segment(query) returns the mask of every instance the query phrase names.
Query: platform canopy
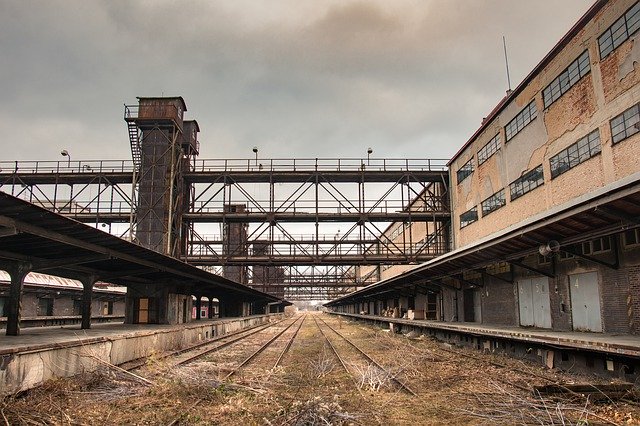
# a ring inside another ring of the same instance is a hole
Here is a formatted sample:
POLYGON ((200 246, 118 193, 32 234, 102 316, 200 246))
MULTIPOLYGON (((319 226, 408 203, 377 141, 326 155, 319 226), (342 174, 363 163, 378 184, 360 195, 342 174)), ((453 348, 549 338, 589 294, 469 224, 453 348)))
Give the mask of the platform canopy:
MULTIPOLYGON (((484 268, 495 263, 506 262, 514 266, 534 270, 522 262, 523 258, 539 252, 540 248, 546 246, 552 241, 557 242, 561 248, 593 239, 623 232, 640 226, 640 173, 636 173, 582 197, 577 198, 568 203, 557 206, 469 245, 450 252, 398 275, 381 281, 329 302, 324 306, 336 306, 369 300, 381 300, 405 293, 411 295, 417 292, 439 291, 443 287, 451 287, 457 290, 462 289, 441 280, 453 277, 459 282, 465 282, 463 277, 465 272, 474 272, 486 274, 484 268)), ((598 259, 576 253, 575 255, 600 263, 598 259)), ((554 273, 537 269, 533 272, 551 276, 554 273)), ((617 268, 617 261, 606 266, 617 268)))
POLYGON ((21 264, 27 266, 30 271, 41 272, 57 276, 78 279, 89 276, 101 281, 127 286, 142 284, 172 285, 183 294, 197 294, 236 298, 250 302, 287 303, 274 296, 210 273, 176 259, 145 248, 74 220, 60 215, 0 191, 0 270, 21 264))

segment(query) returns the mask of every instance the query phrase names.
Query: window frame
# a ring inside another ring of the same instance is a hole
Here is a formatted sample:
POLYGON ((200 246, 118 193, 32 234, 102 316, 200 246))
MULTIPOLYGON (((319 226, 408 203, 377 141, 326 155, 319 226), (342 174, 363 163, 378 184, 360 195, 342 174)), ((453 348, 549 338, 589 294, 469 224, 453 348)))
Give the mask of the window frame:
POLYGON ((459 216, 460 222, 460 229, 464 228, 468 226, 473 223, 478 221, 478 212, 477 205, 476 205, 459 216), (471 220, 463 219, 463 216, 468 215, 472 215, 470 214, 475 213, 475 218, 471 220))
POLYGON ((526 106, 504 127, 505 131, 505 144, 511 140, 526 127, 533 121, 537 118, 537 107, 534 99, 526 106))
POLYGON ((525 173, 521 176, 509 184, 510 192, 510 200, 512 202, 539 187, 544 185, 544 172, 542 164, 525 173), (520 186, 523 191, 516 191, 520 186), (535 182, 531 177, 537 176, 535 182), (529 182, 529 185, 525 185, 525 182, 529 182))
POLYGON ((491 195, 481 202, 481 210, 483 218, 495 211, 505 206, 506 204, 506 193, 504 187, 502 189, 491 195), (485 209, 485 204, 489 204, 489 208, 485 209))
POLYGON ((501 149, 500 142, 500 131, 494 137, 481 148, 478 150, 477 154, 478 162, 478 166, 482 165, 483 163, 487 161, 496 153, 501 149))
POLYGON ((578 140, 553 156, 549 160, 551 176, 552 180, 579 165, 600 154, 602 149, 600 138, 600 133, 598 128, 578 140))
POLYGON ((543 104, 545 109, 550 107, 552 104, 558 100, 584 77, 589 74, 591 70, 590 65, 590 58, 588 49, 583 52, 548 85, 543 89, 542 94, 543 104))
POLYGON ((615 145, 623 141, 640 132, 640 104, 635 104, 610 120, 610 126, 612 145, 615 145), (635 118, 634 123, 626 123, 633 118, 635 118), (625 127, 620 131, 616 130, 621 128, 621 124, 625 127), (623 134, 623 137, 619 138, 616 137, 623 134), (613 123, 619 120, 618 124, 613 123))
POLYGON ((621 45, 637 32, 640 27, 640 2, 636 2, 605 30, 601 34, 597 39, 599 56, 601 61, 606 58, 621 45))
POLYGON ((473 162, 473 156, 472 158, 459 168, 456 173, 457 179, 457 183, 459 184, 472 175, 475 170, 473 162), (461 177, 462 174, 462 179, 461 177))

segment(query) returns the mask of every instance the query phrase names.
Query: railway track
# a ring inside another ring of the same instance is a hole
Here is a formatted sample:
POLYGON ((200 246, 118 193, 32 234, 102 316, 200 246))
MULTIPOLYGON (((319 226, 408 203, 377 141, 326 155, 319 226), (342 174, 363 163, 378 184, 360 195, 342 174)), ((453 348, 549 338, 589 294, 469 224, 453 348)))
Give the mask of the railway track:
MULTIPOLYGON (((195 355, 178 362, 174 365, 183 365, 217 350, 230 345, 262 331, 273 326, 277 325, 286 320, 286 318, 272 323, 265 324, 261 324, 237 331, 214 337, 203 342, 184 348, 166 353, 155 358, 161 360, 182 355, 200 349, 204 349, 195 355), (206 347, 217 343, 221 343, 211 348, 206 347)), ((119 366, 128 371, 133 371, 138 369, 146 364, 148 357, 144 357, 124 364, 119 366)))
MULTIPOLYGON (((331 326, 320 317, 320 321, 327 328, 357 351, 359 355, 366 359, 370 363, 383 373, 385 377, 389 378, 393 382, 403 391, 413 396, 418 396, 416 392, 411 389, 407 384, 403 382, 374 359, 361 348, 341 333, 331 326)), ((340 355, 335 346, 324 332, 317 319, 314 317, 316 325, 345 370, 351 375, 357 385, 358 383, 354 374, 349 368, 343 357, 340 355)))
POLYGON ((223 381, 227 381, 227 380, 238 372, 252 361, 261 353, 266 349, 288 330, 295 325, 298 320, 301 319, 300 325, 296 331, 289 340, 285 348, 281 353, 276 363, 276 367, 281 359, 288 350, 293 342, 303 322, 307 315, 297 318, 290 324, 266 342, 263 344, 246 358, 236 367, 227 374, 223 379, 223 381))

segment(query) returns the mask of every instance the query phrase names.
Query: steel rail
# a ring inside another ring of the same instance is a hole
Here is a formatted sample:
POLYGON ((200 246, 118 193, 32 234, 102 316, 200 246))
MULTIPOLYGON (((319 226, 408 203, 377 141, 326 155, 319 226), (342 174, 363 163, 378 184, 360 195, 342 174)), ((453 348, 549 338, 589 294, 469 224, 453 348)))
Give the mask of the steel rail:
MULTIPOLYGON (((178 366, 185 365, 193 361, 211 353, 244 339, 250 336, 258 333, 270 327, 279 324, 287 319, 283 319, 274 323, 267 324, 267 325, 254 330, 242 336, 236 337, 229 341, 216 346, 179 362, 174 365, 178 366)), ((225 337, 230 337, 227 335, 220 337, 219 341, 225 337)))
MULTIPOLYGON (((203 342, 174 351, 169 352, 158 356, 158 359, 163 359, 182 354, 213 343, 220 340, 242 334, 260 327, 265 327, 265 324, 259 324, 241 330, 213 337, 203 342)), ((118 365, 121 366, 126 366, 126 371, 132 371, 144 366, 148 357, 143 357, 118 365)), ((269 324, 270 325, 278 324, 277 323, 269 324)))
MULTIPOLYGON (((281 331, 270 339, 259 348, 250 355, 236 367, 227 374, 222 380, 223 382, 228 380, 232 376, 249 363, 256 357, 261 353, 290 328, 301 318, 296 318, 294 321, 281 331)), ((304 321, 304 318, 301 319, 304 321)))
POLYGON ((283 350, 280 354, 273 367, 271 368, 275 368, 278 367, 285 354, 288 352, 299 332, 307 316, 307 314, 305 314, 303 318, 298 327, 289 341, 283 350))
POLYGON ((341 356, 339 354, 334 346, 328 338, 320 326, 316 318, 314 316, 314 321, 320 332, 325 339, 329 346, 332 350, 336 357, 340 362, 344 369, 352 378, 357 387, 357 382, 354 377, 349 370, 341 356))
POLYGON ((327 327, 344 340, 348 343, 369 361, 382 371, 386 373, 394 383, 396 383, 400 388, 413 396, 418 396, 417 393, 410 388, 406 384, 399 380, 396 376, 392 374, 380 364, 355 344, 349 339, 336 330, 328 324, 321 318, 320 319, 324 324, 327 327))

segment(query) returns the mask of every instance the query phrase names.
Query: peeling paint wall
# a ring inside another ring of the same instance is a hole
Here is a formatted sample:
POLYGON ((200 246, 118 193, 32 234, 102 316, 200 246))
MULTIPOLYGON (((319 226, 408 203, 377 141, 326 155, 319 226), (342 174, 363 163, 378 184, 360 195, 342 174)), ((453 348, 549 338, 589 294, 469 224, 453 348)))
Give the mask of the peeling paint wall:
POLYGON ((611 139, 610 120, 640 101, 640 74, 639 70, 640 48, 635 41, 640 37, 640 32, 631 37, 600 62, 598 37, 629 8, 636 2, 632 0, 619 0, 610 2, 551 59, 514 98, 510 99, 504 107, 450 164, 450 179, 452 186, 453 235, 455 248, 467 245, 555 206, 560 205, 640 171, 640 133, 613 145, 611 139), (552 179, 549 159, 596 129, 600 130, 601 153, 552 179), (542 91, 585 51, 589 51, 590 71, 545 110, 542 91), (542 164, 545 183, 511 202, 509 185, 524 173, 542 164), (504 127, 531 101, 535 101, 538 116, 506 143, 504 127), (506 205, 482 217, 480 203, 504 187, 506 195, 506 205), (501 149, 483 164, 478 165, 477 152, 499 132, 501 149), (478 209, 479 220, 460 229, 460 215, 476 205, 478 209), (457 182, 456 172, 473 157, 474 172, 461 183, 457 182))

